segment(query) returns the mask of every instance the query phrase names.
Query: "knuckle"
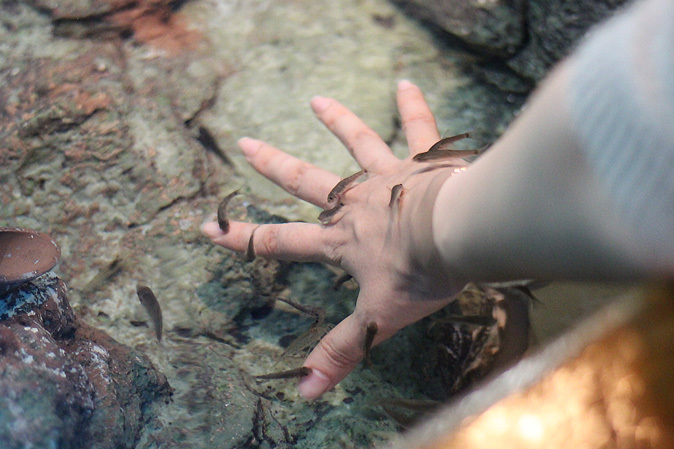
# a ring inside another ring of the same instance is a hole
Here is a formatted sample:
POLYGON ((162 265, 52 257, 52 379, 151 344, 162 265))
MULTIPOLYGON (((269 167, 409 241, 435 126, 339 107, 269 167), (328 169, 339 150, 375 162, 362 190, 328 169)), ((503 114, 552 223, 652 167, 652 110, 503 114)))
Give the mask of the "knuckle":
POLYGON ((435 121, 433 117, 426 114, 415 114, 404 118, 402 124, 403 130, 407 130, 410 126, 414 126, 419 124, 424 125, 430 125, 435 126, 435 121))
POLYGON ((354 133, 352 141, 359 143, 366 142, 372 139, 377 139, 378 135, 375 131, 368 127, 360 127, 358 131, 354 133))
POLYGON ((271 151, 268 145, 261 143, 258 148, 258 150, 255 155, 250 157, 250 163, 256 168, 262 171, 266 171, 272 163, 278 156, 275 152, 271 151))
POLYGON ((256 241, 257 252, 261 254, 272 255, 277 253, 278 247, 278 241, 279 231, 278 227, 274 226, 264 227, 259 243, 256 241))
POLYGON ((343 253, 342 249, 344 245, 344 242, 334 237, 328 239, 324 239, 323 243, 321 250, 325 257, 329 262, 334 264, 341 267, 343 257, 343 253))
POLYGON ((330 363, 335 367, 340 369, 353 367, 360 361, 361 357, 359 354, 355 354, 342 348, 342 346, 338 345, 334 340, 328 336, 326 336, 319 342, 319 346, 325 353, 330 363))
POLYGON ((342 266, 343 260, 342 262, 343 257, 338 247, 336 247, 333 245, 326 245, 323 249, 323 253, 325 257, 328 262, 337 266, 342 266))
POLYGON ((293 195, 297 196, 301 188, 304 179, 307 172, 310 167, 307 163, 298 163, 290 168, 285 174, 286 178, 285 181, 284 186, 287 191, 293 195))
POLYGON ((340 114, 336 113, 335 109, 330 106, 329 108, 324 111, 321 115, 321 120, 324 124, 330 131, 334 131, 337 127, 337 123, 341 116, 340 114))

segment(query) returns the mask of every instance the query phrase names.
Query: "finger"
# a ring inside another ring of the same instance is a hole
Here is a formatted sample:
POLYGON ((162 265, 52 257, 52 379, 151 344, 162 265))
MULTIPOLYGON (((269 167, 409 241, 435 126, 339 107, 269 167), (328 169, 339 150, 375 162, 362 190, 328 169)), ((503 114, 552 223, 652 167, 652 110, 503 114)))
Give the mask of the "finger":
POLYGON ((406 136, 411 156, 427 151, 430 147, 440 139, 434 116, 427 104, 421 91, 417 86, 406 80, 401 80, 398 85, 397 101, 401 117, 402 128, 406 136))
POLYGON ((364 292, 367 288, 361 287, 358 304, 368 304, 350 315, 324 336, 305 361, 304 366, 311 368, 313 372, 301 380, 299 384, 300 395, 308 399, 315 399, 333 387, 348 375, 364 357, 364 346, 367 327, 374 321, 377 325, 378 330, 374 337, 373 347, 394 335, 400 329, 446 306, 453 298, 449 297, 425 301, 409 301, 393 296, 385 298, 379 295, 364 292))
POLYGON ((374 321, 377 325, 378 330, 372 342, 374 346, 394 335, 402 326, 397 322, 398 318, 393 311, 387 310, 384 306, 387 302, 381 297, 373 296, 367 292, 367 288, 362 288, 357 301, 359 305, 366 304, 370 306, 357 307, 355 311, 324 336, 305 361, 304 365, 312 369, 312 373, 300 381, 299 386, 300 395, 308 399, 315 399, 333 387, 348 375, 364 357, 365 353, 364 343, 368 325, 374 321), (378 304, 382 307, 371 308, 372 304, 378 304))
POLYGON ((326 229, 319 225, 307 223, 259 224, 230 221, 229 231, 225 233, 221 230, 216 222, 205 223, 202 227, 202 232, 215 243, 226 248, 242 253, 247 252, 251 237, 254 231, 253 244, 254 255, 270 258, 297 261, 301 262, 308 261, 332 263, 337 263, 326 255, 333 252, 326 251, 326 229))
POLYGON ((303 365, 312 369, 311 373, 300 381, 298 386, 300 394, 307 399, 315 399, 332 388, 349 374, 356 366, 364 356, 364 351, 362 345, 364 338, 364 325, 352 314, 345 319, 324 336, 305 361, 303 365))
POLYGON ((320 207, 325 207, 327 203, 327 195, 334 186, 340 179, 337 175, 296 158, 262 141, 248 138, 242 138, 238 142, 248 161, 257 171, 293 195, 320 207))
POLYGON ((361 167, 374 173, 386 173, 389 168, 398 161, 388 146, 378 135, 353 113, 337 101, 333 99, 322 97, 315 97, 311 102, 312 109, 316 115, 332 133, 336 135, 345 146, 361 167))

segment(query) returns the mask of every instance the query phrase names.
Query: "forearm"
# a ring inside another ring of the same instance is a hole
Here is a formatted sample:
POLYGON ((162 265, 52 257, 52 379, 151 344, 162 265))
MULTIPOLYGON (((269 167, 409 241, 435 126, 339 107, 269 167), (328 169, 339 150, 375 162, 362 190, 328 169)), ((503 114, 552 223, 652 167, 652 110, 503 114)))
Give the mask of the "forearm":
POLYGON ((603 192, 583 157, 569 120, 565 94, 569 71, 562 65, 548 80, 531 101, 527 108, 500 140, 465 172, 449 179, 440 190, 434 206, 433 233, 436 245, 450 270, 472 280, 493 281, 517 278, 633 278, 644 273, 645 267, 607 196, 603 192))
POLYGON ((557 68, 535 94, 522 114, 494 146, 464 173, 447 181, 439 191, 433 210, 433 239, 448 270, 468 279, 484 281, 529 277, 545 279, 629 279, 647 277, 671 277, 674 273, 674 183, 671 172, 674 165, 674 132, 670 129, 674 115, 674 88, 670 82, 674 72, 671 56, 674 52, 674 4, 665 0, 653 0, 636 4, 594 32, 573 56, 557 68))

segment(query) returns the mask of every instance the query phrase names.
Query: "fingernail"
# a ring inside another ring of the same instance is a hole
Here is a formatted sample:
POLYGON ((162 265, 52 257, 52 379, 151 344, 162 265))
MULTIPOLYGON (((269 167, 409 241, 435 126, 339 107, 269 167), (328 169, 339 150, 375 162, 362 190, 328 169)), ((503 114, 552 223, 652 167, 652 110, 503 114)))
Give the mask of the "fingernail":
POLYGON ((260 143, 256 140, 248 137, 243 137, 238 140, 238 144, 242 151, 247 157, 251 157, 255 155, 259 151, 260 147, 260 143))
POLYGON ((402 90, 413 86, 413 83, 406 79, 405 79, 398 81, 398 89, 402 90))
POLYGON ((325 111, 329 106, 330 104, 330 99, 325 97, 317 96, 313 98, 312 97, 311 103, 310 103, 313 110, 317 113, 325 111))
POLYGON ((330 380, 327 375, 316 369, 312 369, 311 374, 301 380, 298 386, 300 395, 306 399, 315 399, 325 392, 330 386, 330 380))

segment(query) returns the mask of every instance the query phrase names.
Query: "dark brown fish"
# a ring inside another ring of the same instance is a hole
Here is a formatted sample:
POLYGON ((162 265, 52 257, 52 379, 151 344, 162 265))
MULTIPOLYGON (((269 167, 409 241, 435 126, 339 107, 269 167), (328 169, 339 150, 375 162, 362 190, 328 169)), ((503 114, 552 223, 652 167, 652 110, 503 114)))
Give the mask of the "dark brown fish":
POLYGON ((226 196, 220 203, 217 212, 217 219, 220 229, 226 234, 229 230, 229 221, 226 215, 226 209, 228 204, 231 199, 239 193, 238 190, 236 190, 226 196))
POLYGON ((366 173, 366 170, 361 170, 339 181, 333 188, 327 196, 327 200, 329 203, 333 201, 359 178, 366 173))
POLYGON ((318 219, 323 225, 325 225, 329 224, 331 219, 339 210, 343 205, 342 203, 337 203, 335 206, 330 209, 327 209, 323 211, 319 214, 318 219))
POLYGON ((280 379, 297 378, 305 377, 312 373, 312 369, 307 367, 302 366, 302 367, 289 370, 282 371, 261 375, 254 376, 255 379, 262 380, 280 379))
POLYGON ((368 366, 372 366, 370 355, 371 348, 375 337, 378 331, 378 327, 377 323, 373 321, 368 324, 365 335, 364 344, 365 359, 368 366))
POLYGON ((256 256, 254 248, 254 235, 259 226, 253 230, 249 239, 249 240, 246 253, 246 262, 250 262, 254 260, 256 256))
POLYGON ((160 306, 154 294, 150 288, 139 284, 137 287, 137 294, 141 303, 152 320, 157 338, 160 342, 162 337, 163 323, 162 314, 160 306))
POLYGON ((389 204, 389 208, 393 208, 394 205, 396 201, 400 196, 403 190, 403 185, 401 184, 396 184, 391 190, 391 195, 389 204))
POLYGON ((424 153, 420 153, 414 156, 412 160, 416 162, 424 162, 442 159, 455 158, 462 158, 478 154, 478 150, 443 150, 435 149, 437 150, 430 151, 430 150, 424 153))
POLYGON ((471 133, 463 133, 457 135, 444 138, 440 140, 430 147, 428 151, 429 152, 440 150, 444 150, 450 145, 455 142, 456 142, 465 138, 469 138, 471 133))

